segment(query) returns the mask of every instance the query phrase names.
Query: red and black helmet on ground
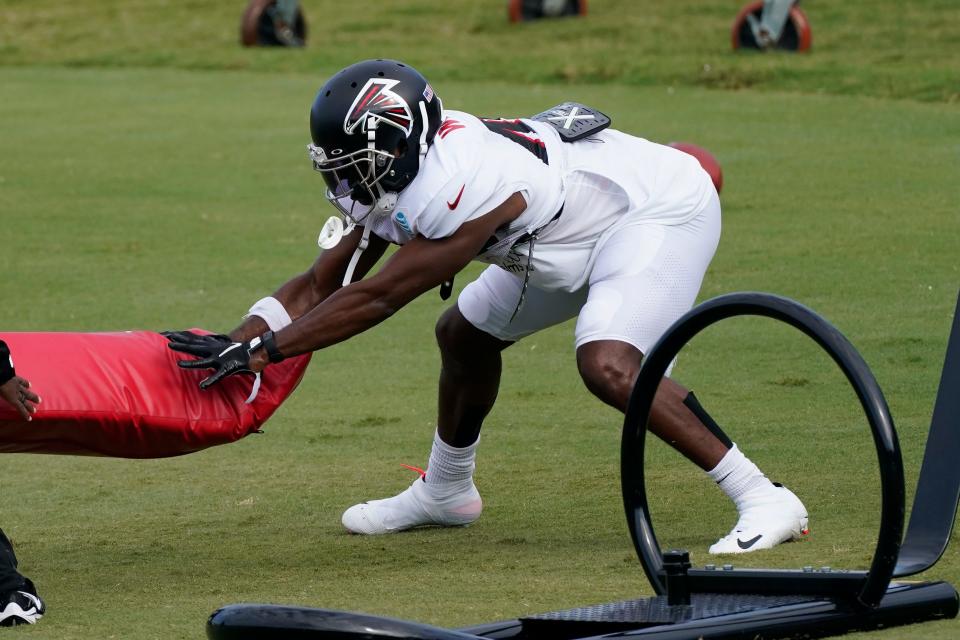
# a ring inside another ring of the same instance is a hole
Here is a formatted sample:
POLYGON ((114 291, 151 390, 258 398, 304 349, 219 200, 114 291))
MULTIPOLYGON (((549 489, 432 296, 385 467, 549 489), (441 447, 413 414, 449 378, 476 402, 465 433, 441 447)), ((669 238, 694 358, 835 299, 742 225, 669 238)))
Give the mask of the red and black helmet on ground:
POLYGON ((319 91, 311 107, 310 122, 312 143, 307 147, 315 169, 322 174, 327 185, 327 199, 357 223, 372 212, 389 213, 395 205, 398 193, 408 186, 417 175, 422 161, 441 123, 442 103, 424 77, 410 66, 394 60, 377 59, 356 63, 335 74, 319 91))

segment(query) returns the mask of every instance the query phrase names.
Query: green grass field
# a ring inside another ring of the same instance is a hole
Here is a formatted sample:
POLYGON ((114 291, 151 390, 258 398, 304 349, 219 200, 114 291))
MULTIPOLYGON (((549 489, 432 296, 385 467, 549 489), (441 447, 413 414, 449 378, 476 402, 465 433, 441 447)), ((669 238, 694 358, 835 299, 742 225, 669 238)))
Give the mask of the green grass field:
MULTIPOLYGON (((729 25, 738 1, 593 2, 587 19, 509 26, 503 2, 413 0, 393 3, 303 2, 313 31, 305 51, 242 50, 235 44, 242 3, 0 0, 0 325, 4 330, 89 331, 121 329, 232 328, 251 303, 312 262, 316 235, 331 210, 306 159, 307 111, 325 75, 359 58, 387 55, 408 59, 431 77, 446 106, 488 115, 523 115, 572 98, 608 111, 618 128, 658 141, 689 140, 709 148, 724 166, 724 232, 700 298, 738 290, 763 290, 793 297, 823 314, 847 335, 875 371, 897 422, 912 497, 960 279, 960 72, 958 11, 951 1, 804 2, 815 33, 810 55, 738 55, 729 51, 729 25)), ((0 479, 0 525, 14 540, 24 573, 35 580, 50 610, 38 626, 14 631, 30 638, 203 638, 205 617, 226 602, 259 601, 355 610, 455 626, 651 593, 630 545, 619 492, 618 448, 621 417, 590 396, 576 376, 570 324, 539 333, 507 351, 501 397, 484 430, 476 477, 487 511, 473 527, 372 538, 348 537, 339 525, 341 511, 357 501, 394 494, 413 478, 399 463, 424 464, 434 429, 438 360, 432 324, 447 305, 431 292, 368 334, 316 354, 303 384, 258 436, 181 458, 150 461, 8 454, 0 479)), ((853 393, 825 356, 795 331, 761 319, 734 319, 712 328, 686 348, 674 376, 690 387, 754 460, 801 495, 812 514, 808 540, 737 560, 737 566, 866 568, 876 539, 880 497, 872 443, 853 393)), ((690 548, 696 564, 710 561, 705 548, 734 524, 735 512, 705 477, 661 443, 648 451, 648 477, 660 543, 690 548)), ((949 621, 872 633, 869 638, 954 638, 960 623, 949 621)), ((955 542, 927 578, 960 583, 960 550, 955 542)), ((480 269, 472 266, 456 280, 459 289, 480 269)))

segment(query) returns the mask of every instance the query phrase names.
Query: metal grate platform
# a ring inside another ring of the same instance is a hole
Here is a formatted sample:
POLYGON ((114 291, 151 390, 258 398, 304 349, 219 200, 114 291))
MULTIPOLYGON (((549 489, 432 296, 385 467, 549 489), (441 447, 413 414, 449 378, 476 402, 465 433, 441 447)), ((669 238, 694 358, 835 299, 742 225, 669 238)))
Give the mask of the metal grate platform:
POLYGON ((589 634, 609 633, 622 630, 677 623, 782 606, 812 602, 823 599, 809 596, 781 596, 710 594, 695 593, 691 595, 691 604, 683 606, 668 606, 667 596, 657 596, 582 607, 527 616, 520 619, 524 631, 534 635, 541 635, 559 638, 583 636, 585 631, 589 634))

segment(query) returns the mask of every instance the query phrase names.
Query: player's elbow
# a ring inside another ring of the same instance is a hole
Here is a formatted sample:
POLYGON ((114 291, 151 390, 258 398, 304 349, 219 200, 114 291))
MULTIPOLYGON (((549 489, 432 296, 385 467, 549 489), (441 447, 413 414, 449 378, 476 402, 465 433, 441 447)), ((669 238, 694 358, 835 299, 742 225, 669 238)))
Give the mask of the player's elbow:
POLYGON ((324 277, 324 274, 319 274, 314 270, 306 273, 307 285, 304 292, 311 308, 321 303, 335 291, 340 288, 340 282, 330 277, 324 277))
POLYGON ((403 306, 388 298, 378 298, 373 301, 372 306, 375 314, 380 321, 387 319, 393 315, 403 306))
POLYGON ((383 283, 376 292, 375 296, 376 304, 381 313, 386 317, 391 316, 423 293, 427 289, 414 282, 404 282, 402 283, 383 283))

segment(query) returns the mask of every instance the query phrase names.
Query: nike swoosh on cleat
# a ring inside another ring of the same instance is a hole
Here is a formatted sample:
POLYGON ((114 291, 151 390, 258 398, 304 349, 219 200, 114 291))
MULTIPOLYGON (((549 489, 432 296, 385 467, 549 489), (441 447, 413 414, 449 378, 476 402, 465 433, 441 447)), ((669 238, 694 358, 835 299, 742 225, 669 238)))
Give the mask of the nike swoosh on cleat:
POLYGON ((41 600, 36 596, 28 592, 20 591, 22 595, 32 602, 33 606, 32 608, 37 611, 41 610, 43 607, 41 600))
POLYGON ((753 546, 763 537, 762 534, 758 534, 758 535, 751 539, 746 541, 743 541, 738 538, 737 543, 740 549, 746 550, 751 548, 753 546))
POLYGON ((465 183, 461 188, 456 198, 452 202, 448 201, 447 204, 449 209, 452 210, 456 209, 459 203, 465 188, 465 183))

